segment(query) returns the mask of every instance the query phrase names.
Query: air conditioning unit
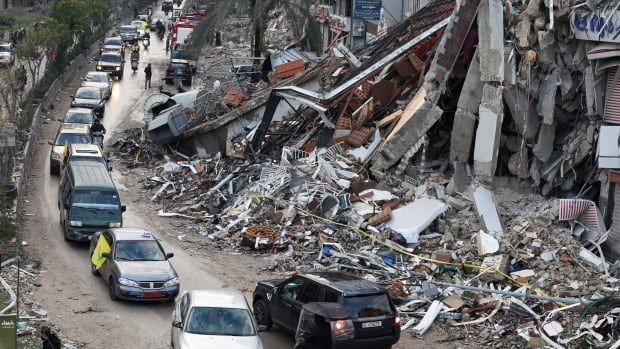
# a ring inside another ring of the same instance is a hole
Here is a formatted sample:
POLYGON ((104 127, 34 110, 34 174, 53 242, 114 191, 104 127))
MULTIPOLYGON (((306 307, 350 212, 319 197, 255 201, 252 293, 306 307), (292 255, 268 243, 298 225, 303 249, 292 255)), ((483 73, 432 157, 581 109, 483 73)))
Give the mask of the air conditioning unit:
POLYGON ((364 35, 365 27, 363 24, 358 24, 360 25, 353 25, 352 30, 353 36, 357 37, 362 36, 364 35))

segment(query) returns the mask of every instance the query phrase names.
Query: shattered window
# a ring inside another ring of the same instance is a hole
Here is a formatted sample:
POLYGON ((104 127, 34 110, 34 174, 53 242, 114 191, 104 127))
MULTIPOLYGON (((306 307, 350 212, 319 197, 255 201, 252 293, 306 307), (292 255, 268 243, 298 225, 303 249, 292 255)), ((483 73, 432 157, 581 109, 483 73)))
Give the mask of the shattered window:
POLYGON ((380 294, 380 295, 349 297, 344 297, 344 306, 351 316, 355 318, 365 318, 370 317, 391 315, 392 311, 387 294, 380 294))

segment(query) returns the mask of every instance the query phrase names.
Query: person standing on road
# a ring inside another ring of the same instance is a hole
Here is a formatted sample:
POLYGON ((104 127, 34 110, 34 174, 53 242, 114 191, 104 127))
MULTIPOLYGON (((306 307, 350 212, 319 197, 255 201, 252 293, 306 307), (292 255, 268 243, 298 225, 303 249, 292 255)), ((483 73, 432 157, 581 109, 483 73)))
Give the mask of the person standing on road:
POLYGON ((151 78, 152 74, 151 63, 150 64, 149 62, 144 70, 145 76, 145 91, 147 88, 147 83, 149 89, 151 86, 151 78))

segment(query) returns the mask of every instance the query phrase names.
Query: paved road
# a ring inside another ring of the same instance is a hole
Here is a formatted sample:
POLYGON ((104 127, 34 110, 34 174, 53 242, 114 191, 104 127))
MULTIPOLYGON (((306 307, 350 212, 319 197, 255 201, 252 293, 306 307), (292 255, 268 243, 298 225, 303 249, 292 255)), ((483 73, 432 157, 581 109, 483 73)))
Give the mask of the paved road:
MULTIPOLYGON (((33 190, 37 193, 32 197, 34 209, 41 208, 34 218, 35 229, 40 229, 43 245, 38 247, 44 255, 44 266, 48 271, 42 278, 44 290, 36 291, 35 296, 40 296, 41 303, 48 308, 54 322, 64 329, 64 334, 71 338, 87 342, 87 348, 168 348, 172 305, 157 303, 141 304, 111 301, 108 296, 107 285, 99 278, 90 274, 87 245, 64 243, 58 218, 57 198, 58 178, 49 174, 49 147, 42 147, 38 155, 38 169, 33 190)), ((107 104, 103 123, 109 135, 129 121, 138 123, 143 121, 142 103, 152 93, 157 91, 164 68, 166 57, 163 43, 152 33, 151 46, 147 52, 141 52, 141 62, 137 75, 131 72, 128 59, 122 80, 114 83, 111 99, 107 104), (145 92, 143 70, 147 63, 153 63, 153 87, 145 92)), ((164 249, 175 254, 172 262, 180 276, 183 290, 201 288, 217 288, 225 284, 227 280, 219 280, 208 271, 219 266, 208 265, 180 248, 164 242, 164 249)), ((138 213, 136 203, 124 201, 128 208, 124 216, 124 226, 146 227, 157 233, 157 226, 151 222, 145 222, 138 213)), ((293 342, 290 337, 276 330, 262 335, 266 349, 292 348, 293 342)), ((67 94, 73 94, 77 81, 63 90, 67 94)), ((66 101, 59 103, 60 113, 66 111, 67 105, 66 101)), ((115 180, 120 179, 120 173, 114 172, 115 180)), ((44 135, 50 138, 51 130, 47 130, 44 135)), ((156 11, 155 16, 163 16, 162 12, 156 11)))

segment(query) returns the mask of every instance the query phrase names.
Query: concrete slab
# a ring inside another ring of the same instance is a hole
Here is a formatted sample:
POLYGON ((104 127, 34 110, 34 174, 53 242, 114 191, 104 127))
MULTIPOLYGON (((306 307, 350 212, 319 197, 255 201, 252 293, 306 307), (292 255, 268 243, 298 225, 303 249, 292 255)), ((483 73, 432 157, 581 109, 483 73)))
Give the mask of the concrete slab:
POLYGON ((493 195, 491 191, 479 185, 473 193, 474 204, 482 226, 485 228, 486 232, 496 237, 503 235, 503 228, 499 213, 498 213, 493 195))

